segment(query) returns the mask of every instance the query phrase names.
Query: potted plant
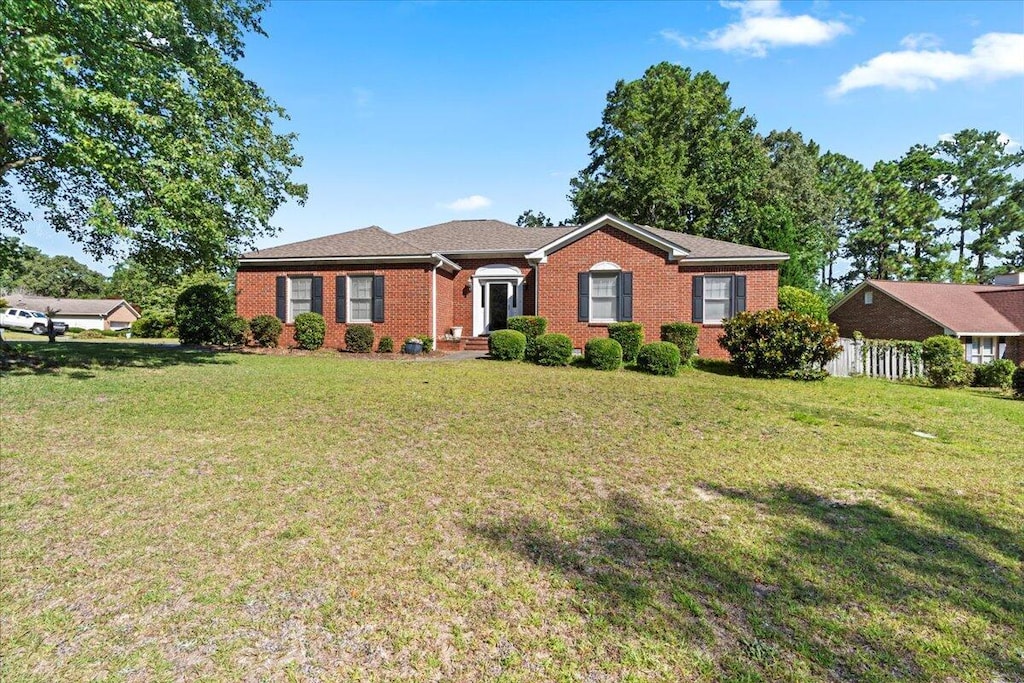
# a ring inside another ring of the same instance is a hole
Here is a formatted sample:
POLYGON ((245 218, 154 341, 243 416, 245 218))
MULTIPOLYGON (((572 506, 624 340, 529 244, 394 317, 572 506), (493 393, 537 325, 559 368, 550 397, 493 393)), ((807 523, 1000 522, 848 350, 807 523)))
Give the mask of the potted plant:
POLYGON ((403 353, 414 355, 420 354, 423 350, 424 346, 423 342, 419 339, 415 337, 410 337, 405 340, 403 347, 403 353))

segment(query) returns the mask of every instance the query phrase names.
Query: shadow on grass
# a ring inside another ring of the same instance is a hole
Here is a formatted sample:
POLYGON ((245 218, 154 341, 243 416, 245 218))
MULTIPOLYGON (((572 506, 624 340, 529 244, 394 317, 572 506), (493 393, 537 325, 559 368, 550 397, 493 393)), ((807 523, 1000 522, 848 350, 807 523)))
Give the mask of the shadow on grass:
POLYGON ((123 368, 159 368, 181 365, 201 365, 232 364, 234 352, 175 346, 161 346, 150 344, 105 342, 101 343, 74 342, 53 344, 41 343, 12 343, 4 347, 0 361, 0 367, 5 375, 33 374, 40 375, 51 374, 70 369, 74 371, 62 373, 72 379, 89 379, 95 376, 95 371, 123 368))
POLYGON ((740 376, 739 369, 728 361, 694 357, 692 361, 692 367, 701 371, 724 376, 740 376))
POLYGON ((891 492, 910 504, 919 523, 870 501, 847 503, 829 500, 798 486, 778 486, 762 491, 707 486, 706 493, 732 514, 757 515, 778 532, 756 550, 720 532, 710 536, 700 521, 663 515, 630 495, 612 495, 602 516, 583 520, 567 529, 527 516, 473 526, 472 532, 564 577, 574 590, 572 605, 598 633, 612 629, 705 653, 712 658, 715 680, 789 679, 795 670, 828 680, 920 680, 972 678, 1019 680, 1024 676, 1024 651, 1016 634, 1024 632, 1024 579, 1017 573, 1024 540, 968 505, 933 491, 891 492))

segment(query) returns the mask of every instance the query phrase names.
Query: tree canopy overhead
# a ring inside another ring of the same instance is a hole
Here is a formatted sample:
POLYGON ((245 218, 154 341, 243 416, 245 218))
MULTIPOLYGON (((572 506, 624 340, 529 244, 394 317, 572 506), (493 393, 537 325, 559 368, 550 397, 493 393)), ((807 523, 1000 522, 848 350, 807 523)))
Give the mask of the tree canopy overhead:
POLYGON ((17 230, 27 215, 16 204, 12 187, 19 186, 52 227, 72 237, 92 256, 128 255, 155 268, 188 272, 222 266, 258 237, 276 232, 269 221, 277 208, 290 199, 305 201, 306 187, 292 182, 291 173, 302 161, 293 151, 295 135, 275 133, 274 124, 287 117, 284 111, 234 65, 242 56, 246 33, 263 34, 258 17, 266 4, 260 0, 160 0, 106 0, 54 2, 0 0, 0 212, 6 217, 0 228, 17 230))
POLYGON ((726 85, 709 72, 694 73, 689 69, 665 62, 651 66, 639 80, 619 81, 608 95, 601 125, 589 133, 591 163, 572 180, 569 198, 576 212, 575 221, 581 224, 603 213, 611 212, 635 222, 727 239, 743 234, 752 207, 748 204, 768 166, 768 159, 755 133, 756 121, 740 108, 733 108, 726 85))

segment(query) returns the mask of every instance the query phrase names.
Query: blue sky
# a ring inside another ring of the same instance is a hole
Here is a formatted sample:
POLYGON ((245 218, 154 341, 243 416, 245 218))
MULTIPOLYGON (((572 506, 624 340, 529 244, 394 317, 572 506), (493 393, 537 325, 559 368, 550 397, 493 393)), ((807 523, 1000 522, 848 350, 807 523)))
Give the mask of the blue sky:
MULTIPOLYGON (((599 2, 393 2, 347 3, 278 1, 263 17, 269 38, 252 37, 241 69, 287 109, 292 119, 281 128, 299 133, 298 151, 306 160, 294 179, 310 185, 307 206, 286 206, 274 219, 283 231, 261 247, 377 224, 395 232, 456 218, 488 217, 512 221, 526 208, 539 210, 556 220, 569 217, 568 180, 588 162, 587 132, 599 124, 606 95, 618 79, 635 79, 654 63, 668 61, 711 72, 729 84, 732 101, 757 119, 761 133, 793 127, 829 150, 845 153, 867 164, 900 156, 914 143, 934 143, 940 135, 970 127, 1005 132, 1015 143, 1024 140, 1024 2, 599 2)), ((24 240, 50 254, 67 253, 107 273, 110 265, 96 264, 44 225, 33 224, 24 240)))

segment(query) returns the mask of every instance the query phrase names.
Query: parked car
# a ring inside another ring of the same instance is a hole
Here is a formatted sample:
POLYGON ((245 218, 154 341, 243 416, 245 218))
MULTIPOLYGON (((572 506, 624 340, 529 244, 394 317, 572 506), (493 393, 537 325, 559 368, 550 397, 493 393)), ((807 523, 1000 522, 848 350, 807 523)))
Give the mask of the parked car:
MULTIPOLYGON (((47 333, 48 320, 46 315, 42 312, 25 309, 9 308, 0 312, 0 327, 15 330, 30 332, 37 335, 42 335, 47 333)), ((66 323, 53 321, 54 332, 58 335, 64 335, 68 329, 66 323)))

